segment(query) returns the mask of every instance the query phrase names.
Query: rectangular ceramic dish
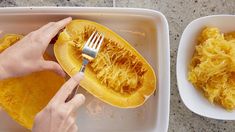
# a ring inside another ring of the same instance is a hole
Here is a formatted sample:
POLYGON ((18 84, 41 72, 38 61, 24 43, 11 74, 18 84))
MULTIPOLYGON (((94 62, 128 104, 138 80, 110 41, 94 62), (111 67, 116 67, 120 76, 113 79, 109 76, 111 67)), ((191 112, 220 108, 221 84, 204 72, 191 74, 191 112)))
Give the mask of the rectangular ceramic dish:
MULTIPOLYGON (((162 13, 153 10, 141 9, 119 8, 86 8, 66 7, 62 8, 48 7, 41 8, 32 7, 22 8, 0 8, 0 36, 1 36, 7 33, 11 33, 26 34, 49 22, 59 20, 69 16, 71 16, 75 19, 86 19, 98 22, 108 27, 120 35, 134 46, 147 60, 153 67, 158 78, 157 91, 143 106, 133 109, 124 109, 116 108, 106 104, 95 98, 84 90, 80 89, 80 92, 84 93, 87 99, 86 102, 79 111, 78 122, 80 132, 166 132, 168 128, 170 92, 170 61, 169 38, 168 24, 166 19, 162 13)), ((0 109, 0 131, 13 131, 22 132, 26 130, 15 123, 2 111, 0 109)))

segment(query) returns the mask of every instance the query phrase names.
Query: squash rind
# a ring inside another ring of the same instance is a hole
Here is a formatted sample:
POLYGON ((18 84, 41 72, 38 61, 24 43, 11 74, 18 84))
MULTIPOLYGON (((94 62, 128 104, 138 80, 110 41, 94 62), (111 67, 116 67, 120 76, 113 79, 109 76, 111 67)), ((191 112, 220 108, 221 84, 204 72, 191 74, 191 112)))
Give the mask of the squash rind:
POLYGON ((59 36, 54 46, 54 52, 57 59, 60 64, 65 71, 71 76, 77 73, 81 67, 82 61, 77 59, 75 56, 76 52, 74 52, 74 48, 71 44, 74 36, 78 35, 78 33, 83 26, 90 25, 94 26, 98 32, 104 33, 106 38, 110 39, 118 43, 121 43, 135 55, 143 62, 144 66, 147 70, 144 76, 143 86, 134 93, 129 96, 123 96, 118 94, 111 90, 106 88, 106 86, 102 85, 96 77, 96 75, 92 72, 91 67, 88 66, 85 72, 85 77, 80 83, 81 86, 94 96, 111 105, 122 108, 132 108, 137 107, 143 104, 147 100, 150 95, 152 95, 156 88, 156 77, 154 72, 152 68, 144 58, 126 41, 118 35, 109 29, 97 23, 91 21, 85 20, 74 20, 69 24, 68 24, 63 32, 59 36))

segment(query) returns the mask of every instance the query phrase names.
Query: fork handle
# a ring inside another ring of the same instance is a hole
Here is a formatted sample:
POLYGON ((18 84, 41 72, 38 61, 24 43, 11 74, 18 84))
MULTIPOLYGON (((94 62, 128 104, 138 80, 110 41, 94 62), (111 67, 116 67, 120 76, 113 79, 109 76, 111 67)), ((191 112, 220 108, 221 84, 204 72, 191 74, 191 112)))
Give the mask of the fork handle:
MULTIPOLYGON (((65 103, 69 102, 77 93, 79 85, 77 86, 76 86, 68 96, 65 101, 65 103)), ((87 63, 83 63, 82 66, 79 71, 80 72, 84 73, 86 66, 87 63)))
POLYGON ((85 71, 86 66, 89 62, 89 60, 85 58, 83 58, 82 66, 81 67, 79 71, 80 72, 84 73, 85 71))
POLYGON ((80 72, 84 73, 85 71, 86 65, 82 65, 82 66, 79 71, 80 72))

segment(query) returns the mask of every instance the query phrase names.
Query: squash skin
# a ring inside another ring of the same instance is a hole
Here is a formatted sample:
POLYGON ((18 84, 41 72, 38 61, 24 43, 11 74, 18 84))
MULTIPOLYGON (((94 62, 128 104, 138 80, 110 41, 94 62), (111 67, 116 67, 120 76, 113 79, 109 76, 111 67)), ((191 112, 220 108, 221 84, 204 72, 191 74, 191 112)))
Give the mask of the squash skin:
MULTIPOLYGON (((15 78, 11 78, 0 80, 0 106, 3 110, 7 112, 8 115, 18 123, 27 129, 31 129, 33 125, 35 115, 44 108, 51 99, 63 84, 66 80, 52 71, 41 71, 39 72, 31 73, 31 74, 20 77, 15 78)), ((22 35, 12 34, 8 34, 1 38, 0 39, 0 53, 24 37, 22 35)), ((50 56, 45 53, 43 57, 47 60, 52 60, 50 56)))
POLYGON ((95 27, 97 31, 105 34, 105 38, 107 38, 118 43, 122 44, 136 56, 143 64, 147 71, 144 76, 144 81, 142 86, 134 93, 129 96, 123 96, 109 89, 99 81, 89 65, 88 64, 87 68, 85 72, 85 78, 79 84, 90 93, 99 99, 113 106, 121 108, 134 108, 139 106, 143 104, 156 89, 156 77, 154 72, 152 68, 144 58, 126 41, 118 35, 109 29, 97 23, 91 21, 85 20, 74 20, 68 24, 63 32, 59 36, 54 46, 54 52, 57 59, 60 64, 65 71, 71 76, 75 75, 79 70, 82 64, 82 60, 75 57, 77 53, 73 51, 73 46, 69 44, 78 34, 78 33, 82 28, 84 26, 90 25, 95 27))

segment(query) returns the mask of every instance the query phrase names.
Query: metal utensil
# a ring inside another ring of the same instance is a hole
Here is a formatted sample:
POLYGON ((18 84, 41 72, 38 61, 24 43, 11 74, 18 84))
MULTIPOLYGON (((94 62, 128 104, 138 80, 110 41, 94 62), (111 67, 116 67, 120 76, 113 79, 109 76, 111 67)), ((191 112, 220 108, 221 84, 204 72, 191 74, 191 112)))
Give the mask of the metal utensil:
MULTIPOLYGON (((80 72, 84 73, 86 66, 89 62, 96 58, 97 55, 104 39, 104 35, 101 33, 96 32, 98 31, 94 31, 85 44, 82 51, 82 58, 83 56, 82 66, 79 71, 80 72)), ((69 95, 65 101, 66 102, 70 101, 76 94, 77 92, 78 86, 76 86, 69 95)))

